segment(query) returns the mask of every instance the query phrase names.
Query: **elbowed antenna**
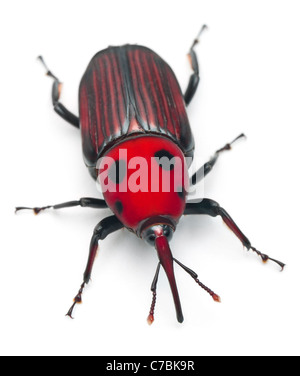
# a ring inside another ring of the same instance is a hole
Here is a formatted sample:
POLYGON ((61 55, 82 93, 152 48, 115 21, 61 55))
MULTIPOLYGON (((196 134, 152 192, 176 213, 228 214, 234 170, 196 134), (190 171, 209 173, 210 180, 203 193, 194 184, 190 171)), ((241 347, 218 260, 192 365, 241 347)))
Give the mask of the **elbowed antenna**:
POLYGON ((155 247, 157 251, 160 262, 164 269, 166 273, 171 289, 174 301, 176 312, 178 323, 182 323, 184 319, 183 316, 177 287, 174 273, 173 262, 173 257, 169 245, 167 238, 163 235, 156 237, 155 242, 155 247))
POLYGON ((201 282, 199 281, 198 276, 195 272, 183 264, 173 257, 168 243, 168 239, 164 236, 158 231, 156 231, 155 246, 158 253, 159 261, 153 281, 151 286, 151 290, 153 295, 149 314, 147 320, 148 324, 151 325, 154 320, 154 312, 156 301, 156 291, 160 267, 162 265, 167 275, 170 285, 175 305, 177 316, 177 320, 181 323, 183 322, 183 318, 180 301, 175 279, 173 266, 173 262, 175 262, 189 274, 201 288, 202 288, 212 297, 214 301, 221 302, 220 297, 209 288, 201 282))
POLYGON ((156 271, 151 287, 152 295, 153 293, 152 301, 149 314, 147 320, 148 324, 150 325, 153 323, 154 319, 154 312, 156 301, 156 291, 158 279, 160 268, 160 263, 159 261, 156 271))
POLYGON ((173 260, 184 269, 187 273, 191 275, 191 276, 199 286, 205 290, 213 299, 213 300, 217 302, 221 302, 221 298, 209 288, 199 281, 198 276, 194 271, 184 265, 176 259, 174 258, 173 260))

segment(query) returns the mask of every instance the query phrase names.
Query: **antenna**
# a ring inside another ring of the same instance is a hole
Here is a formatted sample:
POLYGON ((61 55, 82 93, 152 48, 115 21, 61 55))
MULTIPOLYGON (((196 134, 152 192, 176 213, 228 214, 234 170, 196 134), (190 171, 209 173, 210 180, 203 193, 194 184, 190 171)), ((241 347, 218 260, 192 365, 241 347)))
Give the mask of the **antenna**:
POLYGON ((212 296, 213 300, 217 302, 221 302, 221 301, 220 297, 211 290, 201 282, 199 281, 198 276, 194 271, 187 267, 177 260, 178 259, 173 258, 174 261, 184 269, 187 273, 191 275, 191 276, 200 287, 201 287, 212 296))
POLYGON ((149 314, 147 320, 148 324, 150 325, 153 323, 154 319, 154 311, 156 300, 156 291, 158 279, 160 268, 161 265, 159 261, 156 271, 151 287, 152 295, 153 293, 152 301, 149 314))

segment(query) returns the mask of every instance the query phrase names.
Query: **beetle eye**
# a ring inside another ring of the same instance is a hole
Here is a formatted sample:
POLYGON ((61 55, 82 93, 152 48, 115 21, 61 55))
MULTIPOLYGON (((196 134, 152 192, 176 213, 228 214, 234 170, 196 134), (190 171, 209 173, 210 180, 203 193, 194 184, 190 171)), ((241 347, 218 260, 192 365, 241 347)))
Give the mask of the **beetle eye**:
POLYGON ((150 233, 146 238, 147 243, 152 246, 154 246, 155 241, 155 237, 154 233, 150 233))
POLYGON ((169 242, 172 238, 173 233, 173 229, 170 226, 166 225, 155 225, 143 231, 142 236, 142 237, 149 245, 154 246, 155 246, 155 240, 157 236, 161 236, 163 234, 168 240, 169 242))
POLYGON ((172 229, 169 226, 165 225, 163 227, 163 232, 164 236, 168 239, 169 242, 172 239, 173 233, 172 229))

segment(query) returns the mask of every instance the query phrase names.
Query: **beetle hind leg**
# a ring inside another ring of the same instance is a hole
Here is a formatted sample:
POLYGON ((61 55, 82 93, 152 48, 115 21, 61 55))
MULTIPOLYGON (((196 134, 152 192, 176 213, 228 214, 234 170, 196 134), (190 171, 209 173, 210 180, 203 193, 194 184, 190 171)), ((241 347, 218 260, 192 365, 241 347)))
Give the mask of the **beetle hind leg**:
POLYGON ((52 101, 55 112, 65 120, 67 121, 74 126, 78 128, 79 128, 79 118, 68 110, 59 100, 61 92, 62 84, 56 76, 50 71, 45 62, 42 56, 38 56, 38 58, 46 69, 46 75, 50 77, 54 80, 52 88, 52 101))
POLYGON ((213 168, 218 159, 220 154, 225 151, 231 150, 233 144, 237 141, 242 138, 246 138, 246 136, 242 133, 229 143, 228 143, 221 148, 217 150, 208 162, 207 162, 202 166, 194 173, 190 179, 190 185, 194 185, 196 184, 204 178, 213 168))
POLYGON ((190 48, 188 55, 190 65, 193 71, 192 75, 190 77, 188 85, 184 94, 184 99, 187 106, 191 101, 195 94, 200 80, 199 72, 199 68, 197 56, 194 50, 194 47, 199 43, 199 39, 202 32, 208 27, 205 25, 203 25, 194 41, 190 48))

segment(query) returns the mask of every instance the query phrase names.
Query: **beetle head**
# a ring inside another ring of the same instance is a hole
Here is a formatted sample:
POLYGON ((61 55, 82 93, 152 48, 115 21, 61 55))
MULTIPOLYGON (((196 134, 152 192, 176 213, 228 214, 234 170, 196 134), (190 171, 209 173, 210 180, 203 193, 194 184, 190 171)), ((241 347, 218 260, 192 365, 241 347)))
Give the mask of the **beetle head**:
POLYGON ((141 235, 144 240, 151 246, 155 246, 155 241, 158 235, 159 234, 160 234, 166 237, 169 242, 172 238, 174 229, 170 225, 162 224, 158 224, 147 228, 143 231, 141 235))

